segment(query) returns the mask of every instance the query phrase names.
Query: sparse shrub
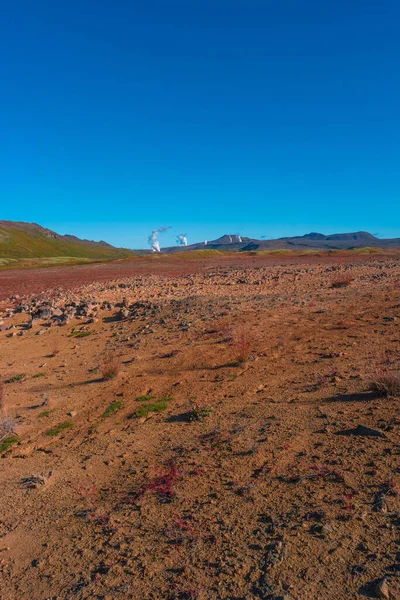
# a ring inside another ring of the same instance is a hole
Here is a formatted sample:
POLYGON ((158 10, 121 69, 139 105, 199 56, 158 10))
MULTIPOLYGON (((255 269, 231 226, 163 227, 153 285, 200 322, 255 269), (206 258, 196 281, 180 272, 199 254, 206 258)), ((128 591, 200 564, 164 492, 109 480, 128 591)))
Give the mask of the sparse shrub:
POLYGON ((133 416, 138 418, 143 417, 147 417, 151 413, 157 413, 165 411, 167 409, 168 405, 166 401, 157 401, 157 402, 144 405, 137 409, 133 415, 133 416))
POLYGON ((148 394, 144 394, 146 395, 142 395, 136 398, 137 401, 142 402, 149 402, 155 398, 155 396, 148 394))
POLYGON ((24 380, 26 376, 25 373, 19 373, 6 380, 6 383, 10 383, 19 382, 24 380))
POLYGON ((354 279, 351 275, 344 273, 338 273, 334 275, 333 275, 330 280, 330 287, 333 288, 341 288, 348 287, 354 279))
POLYGON ((147 417, 151 413, 157 413, 165 411, 168 407, 168 403, 174 398, 171 396, 165 396, 156 400, 155 402, 149 402, 149 400, 156 398, 148 394, 137 397, 137 401, 146 403, 136 410, 131 416, 135 418, 147 417))
POLYGON ((39 419, 40 418, 42 418, 50 416, 54 411, 56 409, 51 409, 49 410, 42 411, 41 413, 38 414, 39 419))
POLYGON ((3 383, 0 383, 0 451, 2 452, 7 449, 11 445, 18 439, 15 433, 16 424, 12 418, 8 416, 6 408, 5 387, 3 383))
POLYGON ((391 344, 383 350, 379 350, 378 341, 374 345, 371 341, 370 352, 372 355, 371 359, 365 361, 361 368, 362 377, 367 383, 371 391, 382 397, 396 397, 400 396, 400 349, 397 343, 391 344))
POLYGON ((240 364, 245 363, 248 359, 250 355, 251 344, 250 343, 248 333, 243 329, 236 333, 231 344, 236 362, 240 364))
POLYGON ((371 390, 377 393, 378 395, 387 397, 392 396, 400 396, 400 370, 385 370, 383 367, 381 370, 377 370, 368 377, 371 390))
POLYGON ((45 376, 45 373, 43 372, 39 372, 37 373, 33 375, 32 374, 32 378, 40 378, 45 376))
POLYGON ((68 337, 83 338, 91 335, 91 331, 73 331, 75 332, 71 332, 68 337))
POLYGON ((199 403, 195 403, 192 409, 190 410, 189 415, 189 420, 192 421, 200 421, 204 419, 210 415, 211 413, 211 408, 207 406, 203 406, 198 404, 199 403))
POLYGON ((0 453, 3 453, 7 451, 12 445, 18 441, 18 436, 10 436, 0 441, 0 453))
POLYGON ((121 365, 121 361, 119 356, 111 351, 107 351, 104 355, 100 368, 101 373, 104 380, 109 380, 115 378, 118 374, 120 370, 121 365))
POLYGON ((120 409, 122 405, 122 401, 113 401, 106 409, 102 415, 101 416, 102 418, 106 418, 113 415, 116 412, 120 409))
POLYGON ((46 431, 46 435, 53 437, 59 435, 63 430, 68 429, 73 427, 73 423, 70 419, 58 425, 53 427, 46 431))

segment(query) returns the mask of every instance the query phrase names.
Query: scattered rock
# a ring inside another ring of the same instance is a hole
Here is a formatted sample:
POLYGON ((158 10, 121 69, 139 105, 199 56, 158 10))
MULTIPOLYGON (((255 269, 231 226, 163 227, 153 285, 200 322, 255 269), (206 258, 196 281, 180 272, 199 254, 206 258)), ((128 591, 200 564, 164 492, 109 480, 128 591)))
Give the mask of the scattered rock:
POLYGON ((39 306, 32 314, 32 321, 36 319, 42 319, 50 317, 52 313, 52 309, 50 305, 44 305, 46 304, 39 306))
POLYGON ((388 585, 385 578, 379 582, 375 588, 375 593, 377 598, 380 598, 390 600, 391 597, 388 585))
POLYGON ((359 424, 356 428, 352 429, 344 430, 337 433, 340 435, 354 435, 359 436, 374 437, 387 438, 387 436, 382 432, 378 430, 359 424))
POLYGON ((127 308, 122 308, 117 314, 118 321, 119 320, 123 320, 129 317, 130 313, 130 310, 127 308))

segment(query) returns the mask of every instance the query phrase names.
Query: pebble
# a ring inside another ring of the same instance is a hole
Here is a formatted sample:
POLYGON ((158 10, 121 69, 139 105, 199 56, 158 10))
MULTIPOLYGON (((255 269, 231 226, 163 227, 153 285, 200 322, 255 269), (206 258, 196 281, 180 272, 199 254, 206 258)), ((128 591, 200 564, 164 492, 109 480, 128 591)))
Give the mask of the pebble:
POLYGON ((375 589, 375 593, 378 598, 381 598, 389 600, 390 598, 390 593, 388 585, 385 579, 384 579, 378 583, 375 589))

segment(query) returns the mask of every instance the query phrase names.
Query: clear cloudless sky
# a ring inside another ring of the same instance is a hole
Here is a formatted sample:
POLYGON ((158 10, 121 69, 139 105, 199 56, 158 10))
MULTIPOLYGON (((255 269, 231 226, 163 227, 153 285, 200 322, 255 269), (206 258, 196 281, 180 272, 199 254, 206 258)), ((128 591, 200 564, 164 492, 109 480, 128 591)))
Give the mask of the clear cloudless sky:
POLYGON ((188 233, 189 243, 236 232, 253 237, 277 237, 319 231, 325 233, 365 230, 387 237, 400 236, 400 0, 147 0, 14 0, 2 3, 0 19, 0 219, 33 221, 56 230, 127 247, 145 247, 152 228, 170 225, 171 229, 159 238, 162 246, 173 242, 177 233, 188 233))

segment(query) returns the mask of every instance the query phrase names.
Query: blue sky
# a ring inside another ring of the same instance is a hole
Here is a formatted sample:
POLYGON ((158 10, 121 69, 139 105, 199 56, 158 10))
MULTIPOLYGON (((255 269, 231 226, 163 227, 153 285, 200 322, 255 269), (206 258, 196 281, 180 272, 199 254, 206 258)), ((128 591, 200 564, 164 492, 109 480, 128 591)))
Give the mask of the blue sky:
POLYGON ((102 238, 118 246, 145 247, 151 229, 170 224, 171 230, 160 238, 162 246, 173 242, 177 233, 188 233, 189 243, 236 231, 252 237, 275 237, 317 231, 329 233, 364 229, 387 237, 400 236, 400 42, 398 31, 400 8, 399 0, 272 0, 156 0, 148 2, 113 0, 71 0, 67 2, 16 0, 2 4, 0 54, 0 218, 36 222, 59 231, 93 239, 102 238))

